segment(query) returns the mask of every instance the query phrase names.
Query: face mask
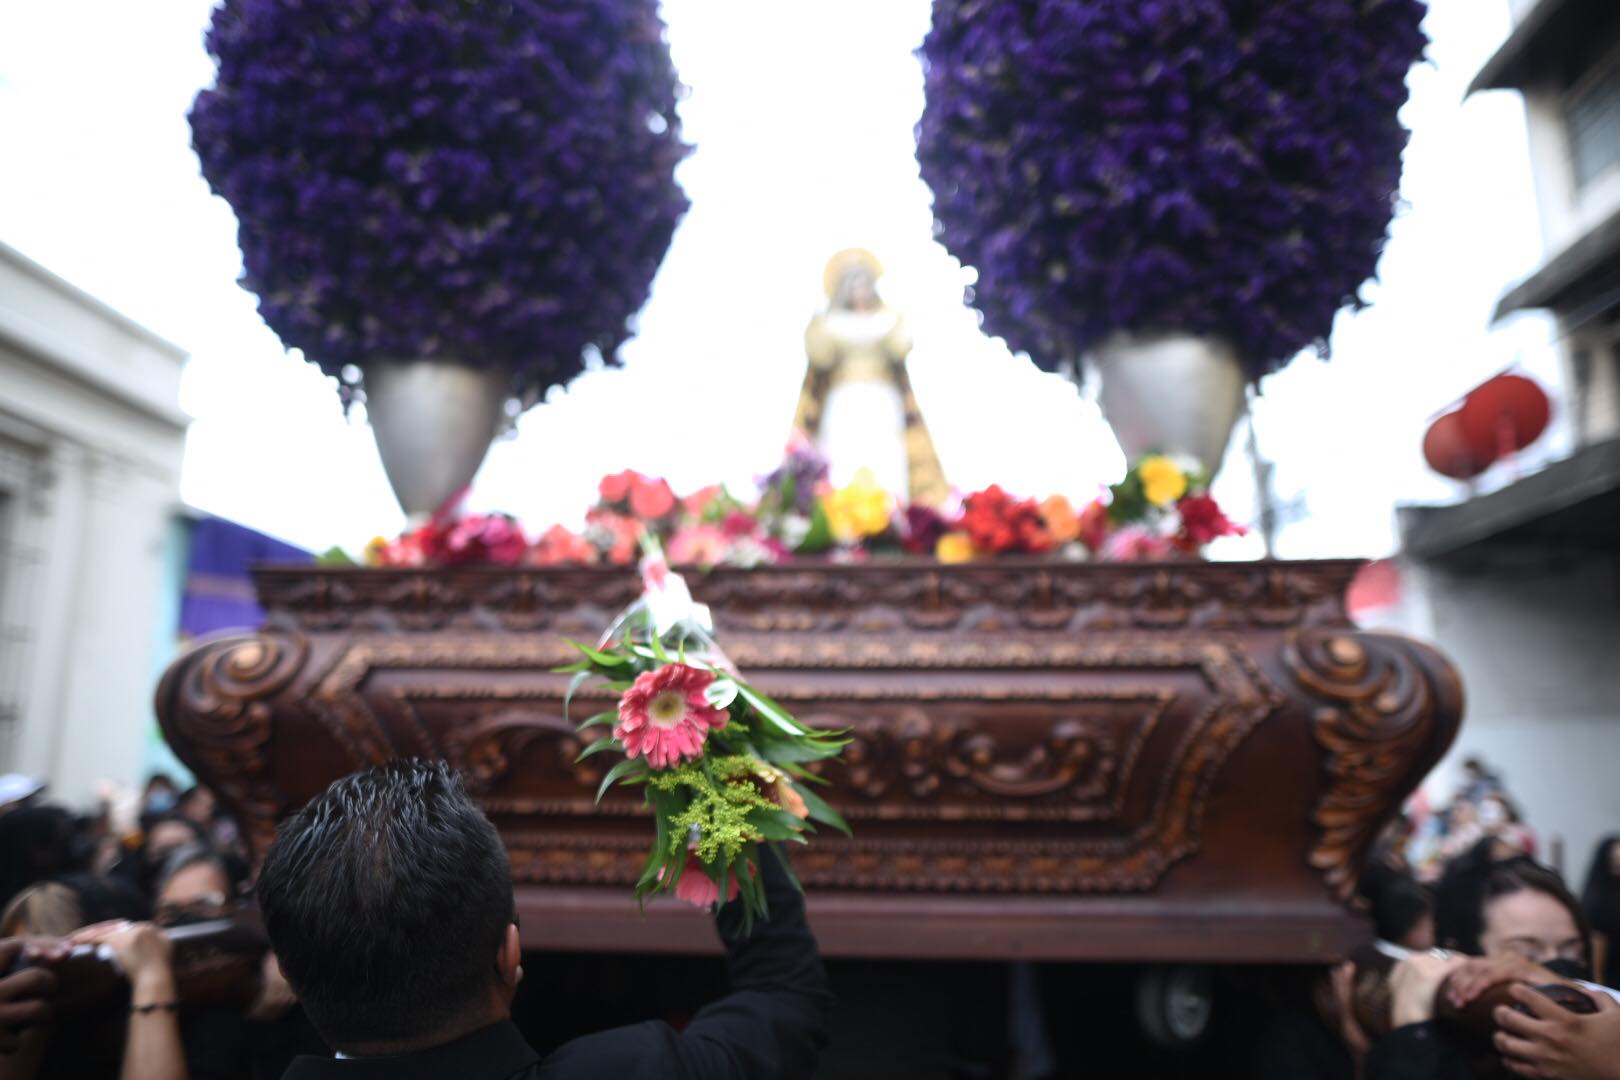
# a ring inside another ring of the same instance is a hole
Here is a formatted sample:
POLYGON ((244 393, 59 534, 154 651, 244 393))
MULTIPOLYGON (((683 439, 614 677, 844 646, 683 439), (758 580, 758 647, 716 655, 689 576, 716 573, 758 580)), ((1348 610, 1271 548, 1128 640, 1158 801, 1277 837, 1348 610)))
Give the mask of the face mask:
POLYGON ((171 792, 159 790, 152 793, 147 797, 146 804, 147 812, 154 815, 168 814, 177 806, 177 796, 171 792))

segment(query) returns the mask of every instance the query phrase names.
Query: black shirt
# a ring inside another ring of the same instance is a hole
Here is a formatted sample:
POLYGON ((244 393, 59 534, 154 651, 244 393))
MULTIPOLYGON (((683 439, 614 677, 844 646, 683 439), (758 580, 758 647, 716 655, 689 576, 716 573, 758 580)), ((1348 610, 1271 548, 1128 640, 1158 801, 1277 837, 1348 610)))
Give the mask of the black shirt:
POLYGON ((809 1078, 824 1042, 832 999, 815 941, 805 920, 802 897, 789 881, 774 855, 766 854, 763 870, 771 919, 756 922, 749 937, 740 936, 741 908, 736 902, 722 907, 717 923, 727 950, 733 992, 701 1010, 681 1032, 662 1022, 650 1022, 609 1030, 571 1041, 542 1061, 514 1026, 505 1020, 428 1050, 387 1058, 344 1059, 298 1058, 285 1075, 285 1080, 434 1080, 568 1080, 589 1077, 731 1080, 809 1078))

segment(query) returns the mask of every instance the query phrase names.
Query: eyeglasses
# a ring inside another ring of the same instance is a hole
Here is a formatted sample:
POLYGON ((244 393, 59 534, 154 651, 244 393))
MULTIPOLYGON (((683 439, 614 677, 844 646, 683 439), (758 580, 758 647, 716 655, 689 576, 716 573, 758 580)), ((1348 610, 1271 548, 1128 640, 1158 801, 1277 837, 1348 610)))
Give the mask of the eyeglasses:
POLYGON ((1586 959, 1584 944, 1578 940, 1555 943, 1529 938, 1516 938, 1503 943, 1506 948, 1532 962, 1544 965, 1555 960, 1582 962, 1586 959))
POLYGON ((229 899, 221 893, 210 893, 179 903, 160 903, 155 910, 153 922, 161 926, 177 926, 219 918, 227 912, 229 899))

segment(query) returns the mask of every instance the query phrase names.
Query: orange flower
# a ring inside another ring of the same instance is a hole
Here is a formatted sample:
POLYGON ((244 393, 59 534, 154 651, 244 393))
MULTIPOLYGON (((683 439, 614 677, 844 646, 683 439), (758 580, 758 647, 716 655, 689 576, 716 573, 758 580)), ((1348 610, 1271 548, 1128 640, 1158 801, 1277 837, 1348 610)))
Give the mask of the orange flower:
POLYGON ((546 566, 577 564, 594 564, 600 559, 596 548, 585 538, 559 524, 553 526, 539 537, 528 555, 528 562, 535 565, 546 566))
POLYGON ((791 785, 785 778, 776 782, 772 798, 785 811, 801 819, 807 819, 809 813, 807 805, 803 798, 791 785))
POLYGON ((1040 512, 1048 533, 1057 544, 1065 544, 1077 539, 1080 534, 1080 519, 1070 501, 1064 495, 1053 495, 1040 503, 1040 512))

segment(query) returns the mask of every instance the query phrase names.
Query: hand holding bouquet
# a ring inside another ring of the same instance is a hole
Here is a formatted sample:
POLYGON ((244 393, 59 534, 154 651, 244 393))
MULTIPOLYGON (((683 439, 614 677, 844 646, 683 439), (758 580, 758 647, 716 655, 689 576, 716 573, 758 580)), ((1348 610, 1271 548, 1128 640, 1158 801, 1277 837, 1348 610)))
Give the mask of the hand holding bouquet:
POLYGON ((644 595, 615 621, 595 647, 574 643, 582 659, 562 670, 574 673, 564 708, 583 684, 595 678, 620 695, 616 709, 595 714, 578 725, 587 744, 579 759, 602 753, 623 754, 600 781, 598 800, 613 786, 640 786, 654 819, 655 839, 634 891, 638 901, 663 891, 702 906, 741 896, 747 923, 768 914, 759 868, 764 848, 783 842, 804 843, 818 822, 848 833, 847 824, 812 788, 825 782, 804 767, 808 763, 837 757, 848 741, 841 733, 811 730, 742 679, 713 638, 707 609, 693 602, 683 578, 671 572, 657 550, 643 561, 644 595))

